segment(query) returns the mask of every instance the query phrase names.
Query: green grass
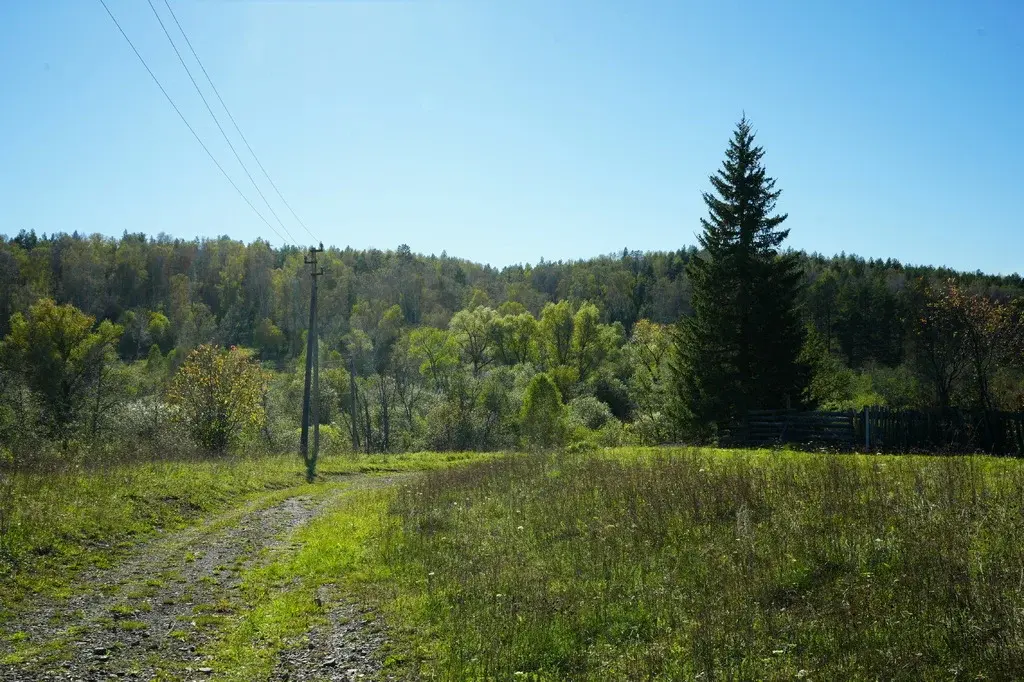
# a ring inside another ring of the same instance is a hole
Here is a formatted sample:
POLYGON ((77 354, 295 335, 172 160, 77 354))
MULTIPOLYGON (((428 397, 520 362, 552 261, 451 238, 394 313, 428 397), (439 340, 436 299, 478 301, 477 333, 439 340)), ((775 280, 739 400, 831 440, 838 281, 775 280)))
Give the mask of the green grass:
POLYGON ((206 651, 213 657, 209 665, 219 672, 219 679, 246 681, 267 678, 275 665, 277 652, 286 647, 296 645, 313 625, 324 620, 324 612, 315 599, 318 587, 339 582, 369 584, 382 578, 380 567, 372 558, 374 542, 387 522, 388 503, 395 495, 394 489, 354 491, 340 498, 333 510, 303 527, 295 536, 299 551, 284 551, 263 565, 245 572, 242 585, 243 615, 225 624, 220 638, 206 651))
MULTIPOLYGON (((325 462, 326 476, 355 471, 436 469, 425 476, 385 489, 349 491, 257 566, 244 569, 238 602, 196 606, 194 615, 215 632, 205 651, 221 679, 266 679, 281 648, 295 646, 327 614, 315 599, 325 585, 379 610, 389 629, 388 672, 401 678, 452 680, 879 679, 1024 679, 1024 462, 978 457, 896 457, 674 449, 619 449, 572 455, 521 455, 501 457, 418 455, 325 462)), ((99 534, 109 546, 143 536, 158 522, 165 527, 260 496, 286 495, 304 489, 295 460, 269 458, 199 475, 211 463, 190 463, 194 473, 170 471, 177 482, 155 482, 156 471, 122 487, 127 492, 176 490, 178 511, 112 509, 142 530, 128 535, 118 528, 99 534), (181 499, 198 500, 195 510, 181 511, 181 499)), ((106 528, 86 505, 86 519, 66 521, 72 528, 106 528)), ((67 534, 60 543, 94 550, 82 535, 67 534)), ((132 496, 120 495, 107 501, 115 508, 132 496)), ((158 493, 142 498, 159 507, 158 493)))
POLYGON ((37 645, 31 645, 20 647, 15 650, 0 657, 0 665, 20 665, 29 662, 50 662, 58 659, 67 643, 60 639, 37 645))
MULTIPOLYGON (((305 485, 302 465, 297 455, 265 455, 260 456, 130 463, 93 468, 77 468, 57 473, 39 474, 23 472, 5 473, 9 483, 0 504, 6 526, 0 530, 0 620, 5 609, 14 606, 28 594, 69 595, 75 588, 73 578, 82 568, 111 566, 121 552, 162 529, 176 529, 194 520, 270 496, 277 490, 283 497, 305 485)), ((466 453, 409 453, 393 455, 330 456, 321 460, 319 475, 327 479, 355 473, 426 470, 456 465, 475 457, 466 453)))
MULTIPOLYGON (((280 563, 278 579, 302 574, 314 582, 340 582, 379 605, 395 640, 392 671, 419 679, 469 680, 800 679, 1020 679, 1024 668, 1024 464, 987 458, 861 457, 778 452, 738 453, 678 449, 602 452, 592 456, 515 456, 431 474, 397 492, 380 492, 321 521, 323 530, 338 522, 347 531, 310 541, 292 562, 280 563)), ((308 585, 254 601, 261 612, 227 649, 242 659, 256 654, 263 632, 280 638, 303 631, 293 625, 316 618, 308 585)))

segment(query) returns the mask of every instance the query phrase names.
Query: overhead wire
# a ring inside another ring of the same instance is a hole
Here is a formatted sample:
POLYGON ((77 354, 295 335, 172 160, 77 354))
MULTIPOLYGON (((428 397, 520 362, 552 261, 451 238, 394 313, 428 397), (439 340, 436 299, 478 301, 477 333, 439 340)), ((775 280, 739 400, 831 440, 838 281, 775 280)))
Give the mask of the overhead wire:
POLYGON ((283 241, 288 241, 259 211, 245 195, 210 150, 183 114, 122 27, 104 0, 99 0, 104 9, 128 44, 174 110, 221 173, 254 213, 283 241))
POLYGON ((147 1, 160 26, 189 78, 224 139, 256 191, 272 215, 293 243, 298 246, 297 242, 273 208, 249 171, 227 134, 195 79, 166 27, 155 6, 151 0, 147 1))
POLYGON ((169 0, 163 0, 174 22, 184 38, 187 45, 214 93, 227 114, 234 128, 278 197, 287 208, 296 221, 316 243, 320 241, 297 214, 263 165, 238 124, 206 69, 171 6, 169 0))

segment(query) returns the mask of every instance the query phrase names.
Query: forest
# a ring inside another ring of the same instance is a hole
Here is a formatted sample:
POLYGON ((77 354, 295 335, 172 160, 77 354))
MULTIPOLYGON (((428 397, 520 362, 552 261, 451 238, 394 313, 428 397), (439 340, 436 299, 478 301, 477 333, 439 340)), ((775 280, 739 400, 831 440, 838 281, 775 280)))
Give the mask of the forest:
MULTIPOLYGON (((448 256, 414 254, 404 245, 390 251, 328 248, 319 258, 326 272, 319 289, 322 421, 326 447, 381 452, 423 449, 497 449, 517 447, 525 437, 522 414, 525 391, 534 375, 543 371, 554 381, 565 417, 558 433, 545 435, 566 443, 651 444, 685 439, 668 409, 676 322, 692 315, 689 264, 699 253, 695 246, 668 253, 628 251, 584 260, 495 268, 448 256)), ((247 350, 262 369, 266 391, 254 407, 263 412, 253 436, 283 448, 297 441, 310 281, 302 250, 257 241, 247 244, 228 238, 193 240, 125 233, 120 239, 72 234, 38 235, 25 231, 0 241, 0 337, 4 337, 0 383, 0 439, 11 458, 33 457, 41 441, 163 441, 176 426, 166 395, 186 356, 204 344, 247 350), (31 356, 39 326, 58 313, 79 316, 79 340, 71 340, 59 369, 31 356)), ((999 335, 998 312, 1011 309, 1024 291, 1019 275, 1001 277, 846 256, 795 253, 800 273, 797 310, 807 331, 802 357, 813 369, 806 402, 835 409, 857 409, 866 404, 898 407, 975 406, 1021 409, 1024 393, 1009 334, 999 335), (973 347, 964 329, 980 332, 973 347)))
POLYGON ((781 192, 767 173, 750 122, 744 117, 733 132, 721 168, 711 176, 697 245, 672 252, 623 252, 586 260, 495 268, 448 256, 414 254, 406 244, 389 251, 330 248, 319 254, 317 344, 306 344, 313 274, 304 251, 259 240, 246 244, 229 238, 189 240, 126 233, 120 238, 26 232, 0 240, 0 433, 5 459, 28 465, 41 457, 41 444, 150 444, 158 452, 176 442, 219 453, 253 441, 279 452, 294 447, 303 398, 307 347, 318 360, 316 423, 333 451, 389 452, 712 443, 752 410, 815 408, 853 410, 868 406, 929 409, 1014 410, 1024 409, 1024 288, 1019 275, 995 276, 840 255, 831 258, 785 249, 787 215, 774 213, 781 192))

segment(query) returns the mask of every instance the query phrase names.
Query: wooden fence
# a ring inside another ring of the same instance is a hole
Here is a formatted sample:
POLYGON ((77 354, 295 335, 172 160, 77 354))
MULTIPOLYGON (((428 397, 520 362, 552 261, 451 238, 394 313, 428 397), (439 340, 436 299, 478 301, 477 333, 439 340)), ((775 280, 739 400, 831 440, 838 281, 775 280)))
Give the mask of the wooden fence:
POLYGON ((888 408, 872 408, 865 411, 868 433, 864 434, 864 425, 859 426, 860 435, 871 449, 899 452, 923 451, 980 452, 1002 455, 1024 456, 1024 412, 1013 412, 951 409, 946 411, 893 410, 888 408))
POLYGON ((734 425, 730 431, 727 441, 734 444, 759 445, 787 443, 828 444, 850 449, 855 445, 856 433, 853 412, 798 412, 790 410, 753 410, 742 420, 734 425))
POLYGON ((751 411, 746 417, 734 424, 723 440, 725 444, 759 446, 786 443, 830 446, 842 449, 881 450, 888 452, 983 452, 1001 455, 1024 456, 1024 412, 976 411, 955 409, 926 411, 898 410, 877 407, 856 411, 834 412, 823 411, 801 412, 789 410, 767 410, 751 411))

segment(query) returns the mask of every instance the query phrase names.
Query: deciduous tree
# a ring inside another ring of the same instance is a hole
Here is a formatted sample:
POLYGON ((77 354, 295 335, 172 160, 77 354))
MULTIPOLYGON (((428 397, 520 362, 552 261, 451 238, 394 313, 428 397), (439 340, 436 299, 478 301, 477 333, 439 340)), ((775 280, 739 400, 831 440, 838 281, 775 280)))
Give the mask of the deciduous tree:
POLYGON ((42 420, 52 434, 65 437, 85 406, 90 390, 103 374, 104 366, 111 361, 111 352, 120 338, 123 328, 108 321, 95 325, 95 318, 85 314, 70 304, 58 305, 51 299, 42 299, 30 307, 27 316, 17 313, 11 317, 10 331, 0 347, 0 356, 8 370, 19 373, 40 405, 42 420))
POLYGON ((198 444, 212 452, 224 452, 248 431, 255 432, 262 428, 265 417, 263 406, 269 377, 261 368, 250 350, 233 347, 225 349, 205 343, 192 351, 173 379, 168 395, 169 403, 176 408, 175 418, 183 423, 198 444))

